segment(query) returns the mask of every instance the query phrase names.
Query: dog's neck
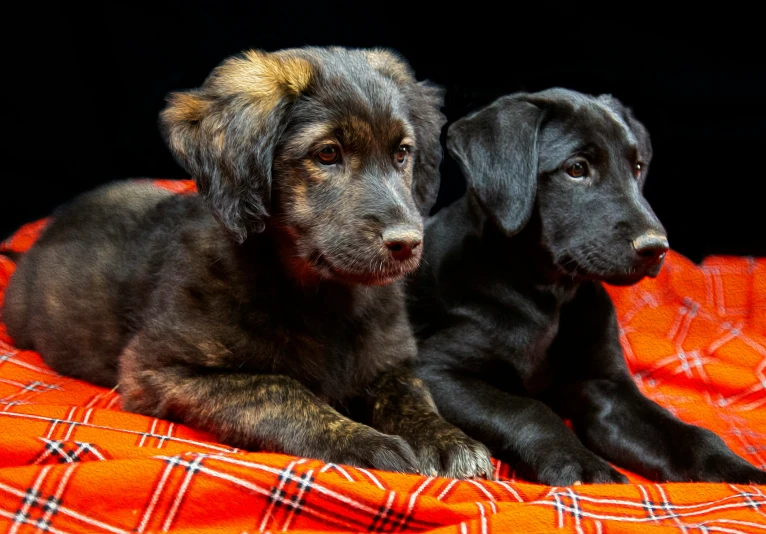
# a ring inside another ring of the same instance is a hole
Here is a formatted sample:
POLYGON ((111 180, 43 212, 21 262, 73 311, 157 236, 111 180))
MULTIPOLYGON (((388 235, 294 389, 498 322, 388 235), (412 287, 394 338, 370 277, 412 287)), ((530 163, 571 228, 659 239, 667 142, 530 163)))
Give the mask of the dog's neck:
POLYGON ((488 216, 473 195, 468 193, 465 200, 465 205, 470 214, 475 230, 481 237, 481 241, 486 248, 486 252, 503 265, 504 269, 511 275, 516 274, 521 278, 532 282, 542 290, 567 290, 575 288, 579 283, 570 276, 562 272, 556 265, 551 254, 544 245, 541 238, 541 222, 536 207, 526 225, 516 234, 509 236, 488 216))

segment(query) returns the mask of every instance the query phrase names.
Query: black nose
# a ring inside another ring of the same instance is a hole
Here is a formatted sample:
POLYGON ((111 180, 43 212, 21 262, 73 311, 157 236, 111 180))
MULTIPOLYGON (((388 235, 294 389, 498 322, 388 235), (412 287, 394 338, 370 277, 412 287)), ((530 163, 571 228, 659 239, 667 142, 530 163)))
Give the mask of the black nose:
POLYGON ((648 263, 655 263, 663 259, 665 254, 670 249, 666 235, 651 231, 636 238, 632 241, 632 245, 635 252, 640 259, 648 263))
POLYGON ((416 228, 396 227, 383 232, 383 239, 384 243, 394 260, 399 261, 404 261, 410 258, 417 252, 422 242, 422 232, 416 228))

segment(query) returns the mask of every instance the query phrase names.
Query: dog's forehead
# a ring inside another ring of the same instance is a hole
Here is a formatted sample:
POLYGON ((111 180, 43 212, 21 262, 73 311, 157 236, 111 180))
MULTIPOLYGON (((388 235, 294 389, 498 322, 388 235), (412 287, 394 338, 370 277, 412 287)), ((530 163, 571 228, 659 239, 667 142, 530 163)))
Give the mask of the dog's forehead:
POLYGON ((318 76, 311 92, 303 97, 293 110, 293 129, 294 135, 290 144, 301 150, 320 138, 340 136, 341 141, 352 141, 359 150, 376 146, 388 146, 405 138, 415 141, 415 129, 409 118, 407 104, 401 91, 395 83, 375 72, 364 64, 349 64, 344 61, 324 67, 322 76, 318 76))
POLYGON ((591 99, 591 113, 604 116, 609 124, 611 124, 626 144, 633 147, 637 147, 639 143, 636 133, 629 124, 628 119, 625 113, 625 108, 621 105, 609 95, 603 95, 599 97, 591 99))
POLYGON ((352 112, 359 116, 366 116, 369 120, 377 122, 392 118, 407 119, 407 101, 400 84, 374 67, 364 55, 350 51, 342 51, 324 56, 320 59, 319 71, 313 96, 331 110, 341 114, 352 112))
POLYGON ((304 95, 292 110, 292 121, 286 147, 297 156, 310 149, 316 142, 332 138, 351 144, 359 151, 387 149, 394 143, 407 139, 412 144, 415 140, 415 129, 409 117, 407 102, 401 90, 395 82, 375 71, 365 62, 336 61, 325 62, 315 77, 311 91, 304 95))
POLYGON ((595 97, 567 91, 564 99, 560 98, 554 107, 555 111, 541 137, 541 148, 556 153, 556 157, 567 157, 571 152, 583 149, 586 146, 593 145, 611 153, 631 154, 636 153, 649 156, 650 149, 642 131, 631 123, 626 110, 618 101, 609 95, 595 97))
POLYGON ((599 98, 585 97, 574 103, 571 119, 571 125, 579 131, 581 135, 591 135, 606 141, 615 142, 632 147, 638 147, 638 140, 636 134, 628 123, 621 110, 607 101, 599 98))

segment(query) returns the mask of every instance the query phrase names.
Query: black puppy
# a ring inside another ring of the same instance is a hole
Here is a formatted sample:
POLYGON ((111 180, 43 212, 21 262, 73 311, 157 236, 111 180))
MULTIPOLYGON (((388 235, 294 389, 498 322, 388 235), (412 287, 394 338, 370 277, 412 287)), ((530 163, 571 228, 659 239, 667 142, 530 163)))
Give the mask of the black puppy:
POLYGON ((447 147, 462 168, 470 190, 464 198, 437 214, 426 226, 428 247, 417 277, 411 281, 411 315, 419 342, 419 375, 426 381, 443 416, 489 446, 499 456, 515 464, 520 475, 550 485, 565 485, 577 482, 622 482, 626 480, 605 459, 652 479, 668 481, 717 481, 766 483, 766 475, 736 455, 714 433, 684 423, 640 394, 626 367, 618 337, 618 329, 613 304, 601 284, 633 284, 645 276, 657 276, 668 247, 664 230, 641 193, 652 154, 648 132, 623 105, 610 96, 590 97, 563 89, 508 96, 450 126, 447 147), (561 416, 572 421, 577 437, 563 424, 561 416))
POLYGON ((36 349, 56 371, 105 386, 118 383, 125 410, 174 419, 206 429, 230 445, 314 457, 325 461, 401 471, 465 477, 491 474, 488 450, 439 417, 427 389, 410 368, 417 348, 406 314, 401 278, 419 265, 423 218, 438 191, 442 92, 433 86, 417 82, 405 62, 386 51, 305 48, 268 54, 252 51, 222 63, 199 89, 171 95, 160 122, 172 152, 197 181, 200 196, 177 196, 147 184, 121 183, 85 195, 59 211, 36 245, 21 260, 8 288, 4 313, 9 332, 20 347, 36 349))

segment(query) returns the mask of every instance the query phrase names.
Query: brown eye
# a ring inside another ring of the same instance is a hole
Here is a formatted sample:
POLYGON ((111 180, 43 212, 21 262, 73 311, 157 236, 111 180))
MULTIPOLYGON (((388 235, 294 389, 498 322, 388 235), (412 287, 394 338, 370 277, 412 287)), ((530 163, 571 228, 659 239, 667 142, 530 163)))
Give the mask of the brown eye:
POLYGON ((328 145, 323 148, 316 154, 316 158, 324 165, 331 165, 337 163, 340 155, 338 149, 334 146, 328 145))
POLYGON ((636 164, 634 170, 634 175, 637 177, 639 177, 643 169, 643 163, 639 163, 641 162, 637 163, 636 164))
POLYGON ((566 172, 570 177, 579 179, 584 177, 588 173, 588 168, 587 163, 580 161, 578 161, 573 163, 566 168, 566 172))
POLYGON ((399 164, 404 164, 410 152, 410 147, 404 145, 400 145, 397 150, 395 156, 396 162, 399 164))

